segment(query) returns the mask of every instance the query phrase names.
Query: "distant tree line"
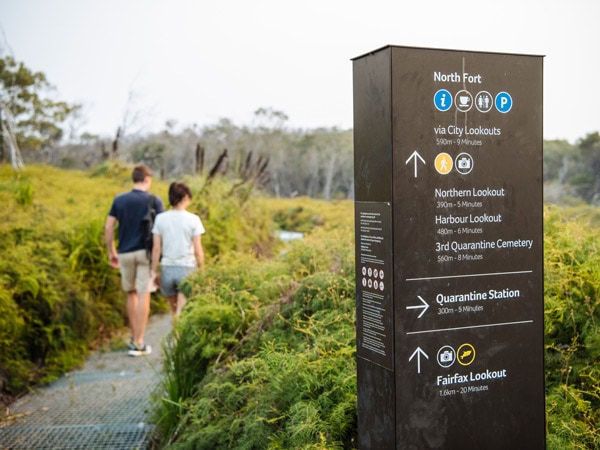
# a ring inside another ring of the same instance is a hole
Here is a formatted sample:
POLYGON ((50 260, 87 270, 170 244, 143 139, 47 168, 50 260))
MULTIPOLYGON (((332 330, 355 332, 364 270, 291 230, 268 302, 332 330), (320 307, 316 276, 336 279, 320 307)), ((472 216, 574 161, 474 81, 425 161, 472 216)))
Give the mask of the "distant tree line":
MULTIPOLYGON (((286 126, 287 117, 285 113, 268 108, 258 108, 250 125, 238 126, 226 118, 205 127, 191 126, 181 130, 172 122, 167 122, 162 132, 150 134, 128 133, 131 118, 138 116, 128 111, 111 139, 87 133, 73 137, 82 107, 51 99, 52 87, 43 73, 32 71, 11 56, 0 58, 0 134, 0 162, 7 162, 6 132, 13 131, 24 161, 49 164, 65 168, 88 169, 109 159, 119 159, 127 162, 147 164, 166 180, 187 175, 222 176, 241 181, 250 180, 265 191, 277 197, 292 197, 300 195, 323 199, 352 198, 354 189, 353 156, 353 131, 335 128, 291 129, 286 126), (71 133, 65 144, 65 130, 71 127, 71 133)), ((544 176, 546 201, 560 203, 585 202, 600 206, 600 135, 595 131, 573 144, 560 140, 544 141, 544 176)))
POLYGON ((95 165, 109 158, 116 158, 134 163, 145 163, 164 179, 173 179, 185 175, 224 176, 234 181, 252 178, 261 189, 277 197, 291 197, 300 195, 328 200, 353 197, 353 131, 334 128, 323 128, 307 130, 296 130, 285 127, 286 116, 282 112, 261 108, 255 112, 255 124, 239 127, 226 118, 215 124, 200 128, 192 127, 176 132, 167 124, 163 132, 147 135, 117 136, 112 143, 97 137, 86 135, 78 142, 57 147, 58 157, 53 157, 61 167, 85 169, 95 165))
POLYGON ((586 137, 579 139, 574 145, 562 140, 544 141, 544 171, 545 193, 546 200, 556 203, 563 204, 577 203, 583 201, 600 207, 600 133, 589 133, 586 137))
POLYGON ((77 135, 76 130, 82 107, 52 99, 53 88, 43 73, 33 71, 10 56, 0 57, 0 136, 0 162, 7 162, 10 157, 5 139, 9 133, 18 145, 24 163, 42 163, 67 168, 86 169, 112 158, 134 163, 144 162, 164 178, 170 179, 193 174, 223 176, 236 180, 250 180, 275 196, 286 197, 301 195, 325 199, 350 198, 353 194, 352 147, 352 131, 335 128, 323 128, 308 130, 297 130, 286 127, 287 116, 282 112, 267 108, 257 109, 252 125, 239 126, 224 118, 216 124, 203 127, 192 126, 176 131, 174 123, 167 122, 162 132, 151 134, 129 133, 132 118, 138 116, 128 109, 121 125, 117 127, 114 137, 107 138, 87 133, 77 135))
MULTIPOLYGON (((225 118, 216 124, 199 129, 189 128, 180 133, 164 132, 148 136, 127 138, 121 148, 119 158, 133 162, 143 162, 161 173, 165 179, 195 173, 206 175, 226 149, 226 156, 219 166, 222 175, 232 178, 243 178, 243 171, 254 165, 267 165, 259 187, 275 196, 286 197, 301 195, 329 200, 337 198, 352 198, 354 189, 353 156, 353 131, 328 128, 305 130, 293 130, 283 127, 285 115, 276 111, 259 109, 255 115, 263 120, 261 125, 238 127, 225 118)), ((572 144, 563 140, 549 140, 543 142, 543 168, 545 201, 561 204, 585 203, 600 206, 600 132, 591 133, 572 144)), ((56 158, 63 167, 75 167, 84 169, 99 162, 102 157, 102 140, 95 138, 58 148, 62 157, 56 158)))

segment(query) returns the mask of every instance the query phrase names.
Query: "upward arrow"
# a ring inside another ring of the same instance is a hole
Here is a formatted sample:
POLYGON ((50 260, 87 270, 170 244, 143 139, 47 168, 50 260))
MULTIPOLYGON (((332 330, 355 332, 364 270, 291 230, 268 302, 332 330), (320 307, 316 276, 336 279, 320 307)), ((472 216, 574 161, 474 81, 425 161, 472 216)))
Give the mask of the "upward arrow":
POLYGON ((425 160, 421 157, 417 150, 416 149, 406 161, 407 166, 411 160, 411 159, 414 160, 414 177, 416 178, 418 175, 418 160, 419 160, 424 164, 425 164, 425 160))
POLYGON ((420 374, 421 359, 421 355, 422 355, 427 359, 429 359, 428 355, 419 347, 417 347, 417 348, 412 354, 409 359, 409 363, 416 355, 417 357, 417 365, 418 373, 420 374))

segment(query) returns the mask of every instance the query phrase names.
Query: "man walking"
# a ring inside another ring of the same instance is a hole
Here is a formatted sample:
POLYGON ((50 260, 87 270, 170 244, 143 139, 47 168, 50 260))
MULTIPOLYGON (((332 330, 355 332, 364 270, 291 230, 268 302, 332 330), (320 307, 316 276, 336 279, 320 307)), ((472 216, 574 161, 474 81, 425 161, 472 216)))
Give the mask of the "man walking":
MULTIPOLYGON (((144 336, 150 309, 150 293, 156 289, 150 275, 150 263, 144 243, 143 220, 147 213, 150 197, 149 191, 152 179, 152 171, 144 165, 138 165, 132 170, 133 187, 131 191, 117 195, 114 199, 105 223, 105 240, 109 255, 109 262, 112 267, 120 269, 122 286, 127 295, 127 314, 132 334, 128 355, 135 356, 145 355, 151 353, 151 347, 144 342, 144 336), (118 253, 115 247, 114 232, 118 222, 118 253)), ((154 196, 154 206, 157 213, 164 212, 164 204, 160 198, 154 196)))

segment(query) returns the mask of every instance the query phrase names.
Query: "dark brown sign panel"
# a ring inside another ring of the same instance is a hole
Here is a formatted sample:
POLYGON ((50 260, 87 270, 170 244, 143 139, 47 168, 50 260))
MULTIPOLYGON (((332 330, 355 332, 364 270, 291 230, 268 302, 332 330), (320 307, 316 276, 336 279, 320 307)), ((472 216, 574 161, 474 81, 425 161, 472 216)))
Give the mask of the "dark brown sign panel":
POLYGON ((534 56, 394 47, 387 47, 354 60, 357 312, 359 443, 360 448, 435 449, 545 449, 544 416, 543 324, 542 57, 534 56), (378 289, 381 268, 385 277, 382 292, 373 289, 376 280, 378 289))

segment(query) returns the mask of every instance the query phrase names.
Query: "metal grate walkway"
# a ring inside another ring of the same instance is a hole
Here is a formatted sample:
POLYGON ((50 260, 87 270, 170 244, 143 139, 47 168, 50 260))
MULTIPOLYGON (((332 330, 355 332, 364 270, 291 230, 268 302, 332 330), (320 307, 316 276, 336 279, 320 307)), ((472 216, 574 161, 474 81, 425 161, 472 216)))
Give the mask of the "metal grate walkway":
POLYGON ((0 422, 0 450, 33 449, 39 450, 100 449, 120 450, 143 449, 148 447, 154 428, 150 422, 150 398, 159 383, 163 357, 160 342, 171 329, 171 315, 165 314, 150 318, 145 340, 153 347, 153 352, 147 356, 133 358, 127 355, 125 350, 106 352, 97 352, 90 356, 83 369, 69 373, 51 385, 23 398, 11 405, 8 421, 0 422))

